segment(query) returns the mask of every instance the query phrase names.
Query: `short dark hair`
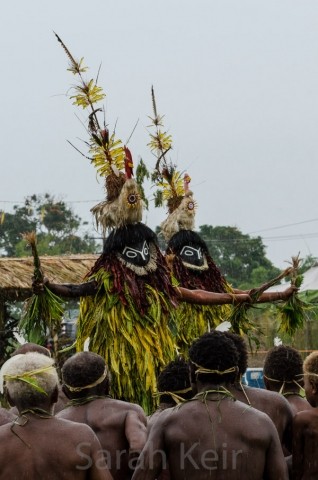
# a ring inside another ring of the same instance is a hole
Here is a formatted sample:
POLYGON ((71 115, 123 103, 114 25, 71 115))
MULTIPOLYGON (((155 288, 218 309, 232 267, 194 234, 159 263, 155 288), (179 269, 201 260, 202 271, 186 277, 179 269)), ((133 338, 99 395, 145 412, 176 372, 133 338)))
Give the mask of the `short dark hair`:
POLYGON ((10 356, 14 356, 20 354, 25 354, 31 352, 36 352, 42 354, 46 356, 51 357, 51 355, 50 351, 46 347, 30 342, 24 344, 19 346, 10 356))
MULTIPOLYGON (((192 366, 191 365, 192 371, 196 370, 198 366, 220 372, 223 372, 238 365, 238 354, 234 342, 222 332, 214 330, 203 335, 193 342, 189 350, 189 355, 192 366)), ((234 382, 236 377, 237 371, 226 373, 198 373, 197 378, 202 383, 221 383, 234 382)))
MULTIPOLYGON (((92 384, 102 376, 105 371, 106 364, 102 356, 92 352, 81 352, 75 354, 68 359, 67 359, 62 368, 62 373, 63 385, 74 387, 83 387, 92 384)), ((88 389, 82 392, 88 393, 88 389)))
MULTIPOLYGON (((189 364, 183 357, 177 357, 175 360, 170 362, 160 373, 157 380, 157 387, 159 392, 179 392, 191 387, 190 386, 189 364)), ((174 402, 173 398, 169 395, 165 394, 160 396, 160 401, 169 403, 174 402)), ((190 389, 188 392, 180 393, 176 393, 181 397, 185 399, 191 398, 194 395, 190 389)))
POLYGON ((295 348, 288 346, 280 345, 269 350, 265 358, 263 370, 265 375, 270 382, 271 379, 283 382, 291 382, 294 380, 300 380, 303 372, 302 368, 303 362, 301 355, 295 348))
POLYGON ((225 335, 232 340, 237 350, 238 356, 238 372, 241 376, 242 375, 244 374, 248 366, 248 351, 247 346, 244 339, 241 335, 233 333, 234 332, 224 332, 225 335))

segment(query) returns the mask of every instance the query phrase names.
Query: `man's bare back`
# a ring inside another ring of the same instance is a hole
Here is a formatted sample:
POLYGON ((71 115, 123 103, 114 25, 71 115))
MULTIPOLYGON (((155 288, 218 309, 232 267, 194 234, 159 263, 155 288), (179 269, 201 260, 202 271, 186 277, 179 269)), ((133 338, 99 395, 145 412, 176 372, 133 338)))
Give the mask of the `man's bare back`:
POLYGON ((240 335, 224 331, 224 335, 233 341, 237 350, 238 356, 238 361, 237 365, 238 369, 236 378, 234 382, 229 388, 236 399, 265 413, 271 418, 277 430, 281 443, 284 447, 286 454, 291 453, 291 444, 292 440, 291 435, 292 417, 293 419, 292 411, 288 401, 282 395, 275 391, 275 392, 264 389, 249 387, 241 384, 240 379, 246 371, 248 364, 248 352, 246 343, 240 335))
POLYGON ((291 444, 292 438, 291 434, 292 430, 292 424, 293 414, 289 402, 281 394, 263 389, 244 386, 243 385, 244 391, 240 385, 235 384, 235 386, 230 389, 236 399, 251 406, 256 409, 265 413, 270 417, 276 427, 281 444, 285 446, 286 450, 291 453, 291 444))
POLYGON ((292 412, 293 416, 294 416, 299 412, 305 410, 311 410, 312 408, 308 401, 303 397, 299 394, 294 394, 284 395, 285 397, 288 401, 290 405, 292 412))
POLYGON ((190 400, 172 409, 168 409, 161 413, 151 429, 145 448, 140 457, 132 480, 155 480, 167 461, 171 476, 174 480, 264 480, 288 480, 287 467, 276 428, 270 418, 265 414, 235 399, 229 389, 234 382, 238 371, 238 353, 234 343, 230 338, 221 332, 214 330, 203 335, 194 341, 189 349, 190 380, 193 392, 199 392, 190 400))
POLYGON ((293 456, 292 460, 293 472, 293 480, 315 480, 318 476, 317 452, 318 434, 318 351, 314 351, 306 358, 303 365, 304 377, 304 386, 306 397, 312 408, 309 410, 304 410, 297 413, 294 418, 293 427, 293 456))
POLYGON ((71 480, 91 479, 96 480, 111 480, 111 476, 106 466, 98 439, 92 430, 86 425, 80 425, 43 414, 42 416, 27 413, 25 416, 21 416, 19 421, 23 426, 8 424, 0 427, 0 442, 1 446, 0 453, 0 480, 16 479, 23 480, 58 480, 62 479, 71 480))
POLYGON ((133 476, 133 480, 151 480, 156 478, 161 469, 165 459, 160 452, 164 452, 170 468, 171 477, 175 480, 183 480, 187 478, 194 480, 216 479, 221 480, 261 480, 265 477, 269 480, 284 480, 288 478, 286 466, 276 430, 270 419, 262 413, 228 397, 218 401, 213 393, 205 403, 200 400, 190 401, 178 408, 170 409, 163 412, 152 427, 146 446, 141 456, 138 468, 133 476), (153 454, 157 449, 160 453, 153 454))
POLYGON ((293 450, 293 478, 296 480, 312 480, 318 478, 317 448, 318 440, 318 408, 313 408, 310 410, 301 411, 295 415, 293 426, 294 431, 293 450))
POLYGON ((70 406, 58 413, 57 417, 87 424, 94 430, 101 444, 104 455, 108 466, 114 478, 117 478, 121 480, 130 479, 132 475, 131 467, 135 467, 135 455, 140 453, 146 441, 146 419, 143 410, 137 405, 106 397, 104 398, 96 399, 83 405, 74 406, 70 406))

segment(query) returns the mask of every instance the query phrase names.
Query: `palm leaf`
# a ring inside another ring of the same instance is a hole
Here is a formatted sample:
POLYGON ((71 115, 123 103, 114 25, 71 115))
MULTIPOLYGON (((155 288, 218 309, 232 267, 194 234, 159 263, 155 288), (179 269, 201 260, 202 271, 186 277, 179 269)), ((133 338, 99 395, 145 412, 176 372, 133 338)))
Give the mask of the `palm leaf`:
MULTIPOLYGON (((34 293, 30 298, 25 301, 23 309, 23 313, 19 324, 19 328, 29 341, 36 343, 42 343, 47 336, 49 331, 52 337, 56 332, 60 331, 62 318, 64 311, 64 303, 61 298, 56 295, 45 286, 39 293, 34 293)), ((23 237, 28 243, 32 250, 34 261, 34 280, 35 284, 39 284, 43 283, 43 275, 36 245, 36 236, 34 231, 23 235, 23 237)))
MULTIPOLYGON (((282 306, 278 306, 280 322, 279 332, 286 333, 292 337, 295 333, 295 332, 303 327, 305 319, 307 318, 307 313, 314 308, 313 305, 300 299, 297 290, 296 290, 291 296, 282 306)), ((291 284, 299 289, 303 281, 303 276, 298 273, 301 262, 299 255, 296 257, 292 257, 292 261, 291 264, 293 268, 291 275, 291 284)))
POLYGON ((19 377, 19 380, 24 382, 28 384, 34 388, 37 391, 47 396, 48 395, 46 391, 39 385, 34 377, 28 376, 22 376, 24 377, 19 377))
POLYGON ((247 336, 251 349, 254 343, 257 349, 260 344, 258 337, 262 334, 262 331, 248 315, 251 308, 256 308, 255 305, 258 301, 262 293, 264 293, 267 289, 280 282, 285 277, 291 274, 293 269, 289 267, 282 272, 277 276, 259 287, 252 290, 249 293, 251 299, 250 303, 245 302, 235 305, 226 320, 230 322, 232 331, 238 334, 244 334, 247 336))

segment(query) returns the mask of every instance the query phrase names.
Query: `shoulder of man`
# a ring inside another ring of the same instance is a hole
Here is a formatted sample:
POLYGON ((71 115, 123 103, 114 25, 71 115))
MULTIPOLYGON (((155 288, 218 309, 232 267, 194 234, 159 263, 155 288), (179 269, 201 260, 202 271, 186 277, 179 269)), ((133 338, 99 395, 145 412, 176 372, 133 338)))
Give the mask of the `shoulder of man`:
MULTIPOLYGON (((268 390, 267 389, 253 388, 253 395, 257 396, 260 399, 262 399, 267 402, 267 407, 271 406, 274 408, 280 408, 285 409, 291 412, 291 408, 287 399, 281 394, 280 393, 268 390)), ((248 390, 249 394, 251 389, 248 390)))
POLYGON ((309 410, 304 410, 297 412, 293 418, 293 424, 296 425, 304 425, 311 424, 313 420, 318 420, 318 410, 314 409, 307 409, 309 410))

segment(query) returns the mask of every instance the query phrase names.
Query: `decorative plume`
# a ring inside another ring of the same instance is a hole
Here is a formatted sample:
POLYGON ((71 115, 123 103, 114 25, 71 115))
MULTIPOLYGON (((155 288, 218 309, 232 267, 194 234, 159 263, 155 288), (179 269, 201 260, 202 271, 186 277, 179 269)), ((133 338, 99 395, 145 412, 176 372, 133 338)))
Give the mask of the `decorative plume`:
POLYGON ((73 56, 57 34, 55 34, 70 62, 68 70, 79 77, 79 84, 74 86, 75 94, 70 96, 74 104, 84 109, 90 109, 87 129, 89 136, 89 142, 85 142, 89 149, 89 159, 96 169, 99 175, 105 178, 106 201, 101 202, 91 209, 97 224, 102 226, 105 235, 107 228, 117 228, 129 223, 141 222, 142 212, 143 203, 136 182, 133 178, 133 162, 131 152, 120 140, 115 137, 115 132, 110 133, 104 120, 102 128, 97 116, 100 112, 104 113, 104 109, 96 105, 105 98, 105 94, 94 79, 86 81, 82 74, 88 70, 83 64, 83 58, 77 62, 73 56))
POLYGON ((74 57, 58 35, 55 33, 57 39, 62 46, 70 62, 68 70, 79 77, 79 84, 74 86, 75 94, 69 97, 73 100, 73 104, 84 109, 90 108, 90 113, 88 117, 88 126, 87 130, 90 137, 88 145, 89 147, 89 157, 88 157, 97 170, 100 176, 105 177, 113 173, 118 177, 120 170, 124 170, 125 164, 125 151, 121 141, 115 137, 115 131, 111 135, 105 123, 101 126, 97 114, 104 111, 104 108, 94 106, 102 101, 106 96, 102 88, 97 85, 97 80, 91 79, 86 81, 82 74, 89 70, 84 64, 84 60, 82 57, 78 62, 74 57))
POLYGON ((152 85, 151 91, 154 116, 153 118, 149 116, 152 123, 156 130, 154 134, 150 134, 151 141, 148 144, 151 150, 157 157, 157 162, 155 168, 154 175, 158 174, 159 179, 161 176, 161 169, 168 166, 165 156, 168 151, 172 148, 172 137, 166 131, 162 131, 159 127, 163 127, 163 120, 164 116, 159 116, 157 112, 156 102, 155 98, 154 89, 152 85))
POLYGON ((177 170, 176 165, 166 159, 166 154, 172 147, 172 137, 167 132, 162 130, 164 117, 159 115, 157 109, 153 86, 151 92, 154 117, 150 117, 152 124, 155 128, 155 134, 150 134, 151 140, 148 144, 153 154, 156 155, 157 159, 153 174, 152 179, 158 189, 155 193, 155 206, 161 206, 166 202, 169 214, 166 220, 161 224, 161 228, 166 240, 170 239, 172 235, 182 229, 192 230, 194 227, 194 217, 196 205, 192 197, 192 193, 189 189, 190 177, 187 173, 183 174, 177 170))
POLYGON ((86 71, 88 69, 85 67, 81 66, 81 65, 83 61, 83 57, 80 62, 77 62, 72 55, 66 46, 58 35, 54 32, 55 35, 57 39, 61 44, 62 47, 66 53, 70 61, 70 67, 68 70, 72 71, 72 73, 81 75, 81 73, 86 71))

